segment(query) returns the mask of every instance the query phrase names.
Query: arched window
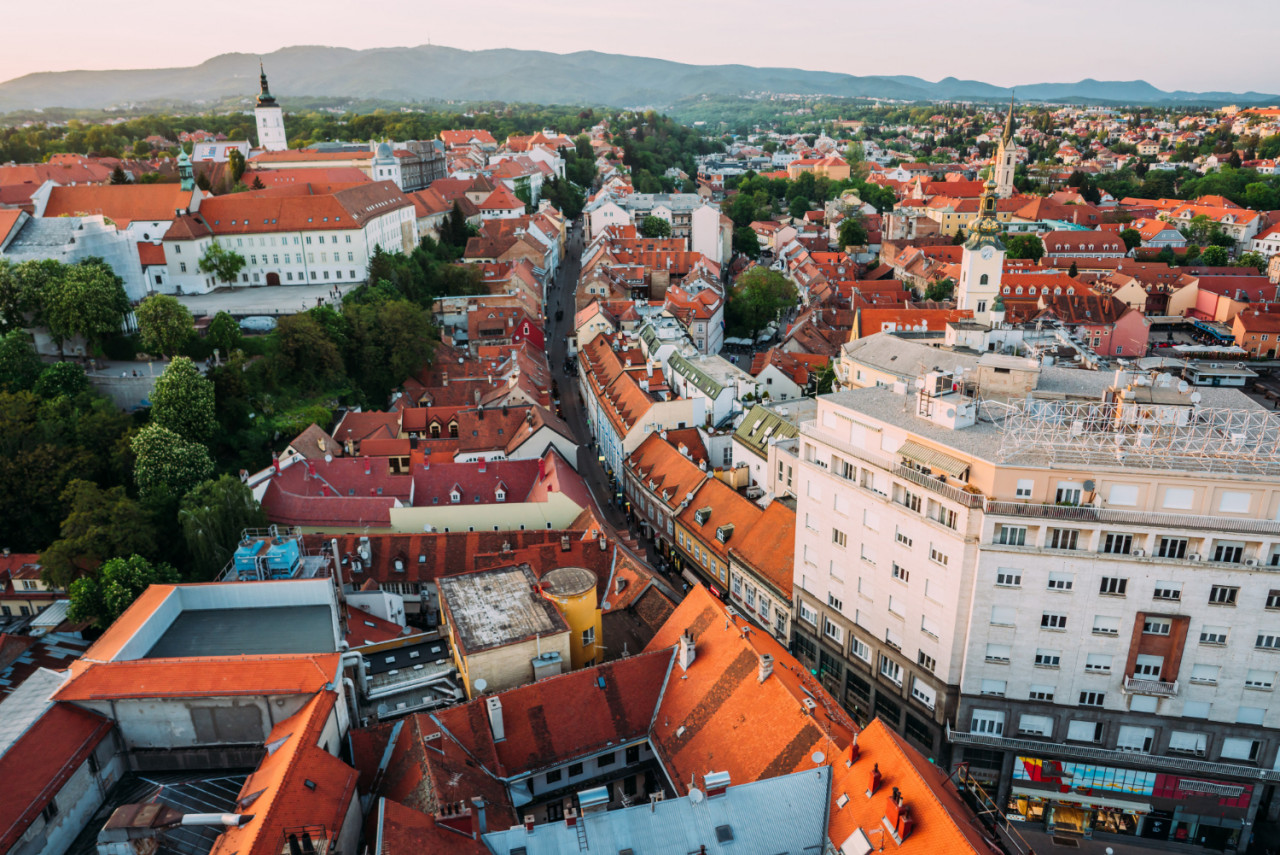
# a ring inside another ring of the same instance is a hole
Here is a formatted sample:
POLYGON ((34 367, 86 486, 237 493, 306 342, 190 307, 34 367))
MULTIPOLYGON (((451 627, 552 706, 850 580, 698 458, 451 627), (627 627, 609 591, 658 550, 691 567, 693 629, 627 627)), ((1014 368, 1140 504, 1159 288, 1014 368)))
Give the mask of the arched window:
POLYGON ((980 280, 980 285, 984 285, 988 284, 989 278, 988 274, 982 274, 980 280))

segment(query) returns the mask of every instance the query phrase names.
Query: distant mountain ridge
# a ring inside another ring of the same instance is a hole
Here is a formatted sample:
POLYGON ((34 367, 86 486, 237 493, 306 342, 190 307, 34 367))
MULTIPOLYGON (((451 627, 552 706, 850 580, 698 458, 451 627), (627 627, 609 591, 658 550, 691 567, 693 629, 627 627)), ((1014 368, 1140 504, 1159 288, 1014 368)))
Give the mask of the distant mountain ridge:
MULTIPOLYGON (((1007 100, 1010 88, 950 77, 934 82, 911 76, 859 76, 830 72, 731 65, 701 66, 656 59, 586 51, 567 54, 508 49, 473 51, 428 45, 361 50, 316 46, 287 47, 263 57, 274 93, 286 103, 291 96, 374 99, 407 102, 431 100, 530 102, 534 103, 666 107, 681 99, 707 95, 741 96, 762 93, 864 97, 921 101, 958 99, 1007 100)), ((258 56, 230 52, 186 68, 32 73, 0 84, 0 111, 57 107, 84 109, 161 102, 198 104, 257 94, 258 56)), ((1040 83, 1015 87, 1018 100, 1152 104, 1277 103, 1280 95, 1257 93, 1163 91, 1144 81, 1101 81, 1088 79, 1073 83, 1040 83)))

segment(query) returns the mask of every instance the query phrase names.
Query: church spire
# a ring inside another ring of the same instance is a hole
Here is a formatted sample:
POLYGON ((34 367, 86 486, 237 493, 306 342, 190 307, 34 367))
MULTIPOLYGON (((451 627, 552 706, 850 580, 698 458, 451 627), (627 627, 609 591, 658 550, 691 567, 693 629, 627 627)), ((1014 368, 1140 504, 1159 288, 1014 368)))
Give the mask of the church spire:
POLYGON ((267 78, 264 67, 260 59, 260 93, 255 102, 260 106, 273 106, 276 102, 269 89, 267 78))
POLYGON ((1014 92, 1011 90, 1010 104, 1006 119, 1005 127, 1002 134, 1001 141, 1007 146, 1011 142, 1013 131, 1014 101, 1014 92))

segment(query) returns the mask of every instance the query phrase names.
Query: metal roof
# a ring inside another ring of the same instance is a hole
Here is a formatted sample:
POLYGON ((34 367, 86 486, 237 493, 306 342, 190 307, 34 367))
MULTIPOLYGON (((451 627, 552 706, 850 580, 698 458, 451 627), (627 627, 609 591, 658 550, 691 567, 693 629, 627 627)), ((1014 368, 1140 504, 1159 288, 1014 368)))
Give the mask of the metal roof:
POLYGON ((222 608, 185 610, 179 613, 143 659, 202 656, 309 653, 333 653, 336 648, 332 628, 332 609, 327 605, 292 605, 264 608, 222 608))
POLYGON ((911 440, 907 440, 898 450, 898 454, 908 459, 928 467, 940 470, 954 477, 963 476, 969 465, 960 460, 911 440))
POLYGON ((706 855, 775 855, 820 852, 826 843, 831 767, 824 765, 809 770, 729 787, 723 795, 708 797, 699 789, 687 796, 615 810, 588 813, 580 818, 585 842, 578 827, 567 826, 563 820, 535 826, 531 832, 520 826, 484 835, 482 840, 494 855, 511 855, 521 848, 526 855, 560 855, 565 852, 630 853, 634 855, 663 855, 705 851, 706 855))

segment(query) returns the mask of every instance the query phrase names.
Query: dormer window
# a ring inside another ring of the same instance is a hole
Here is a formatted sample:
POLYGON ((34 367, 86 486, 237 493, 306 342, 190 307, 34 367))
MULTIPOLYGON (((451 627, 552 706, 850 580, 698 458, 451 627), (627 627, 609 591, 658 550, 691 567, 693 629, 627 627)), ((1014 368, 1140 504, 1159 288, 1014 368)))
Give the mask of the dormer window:
POLYGON ((461 497, 459 491, 455 489, 450 494, 450 499, 452 503, 460 503, 461 497))

